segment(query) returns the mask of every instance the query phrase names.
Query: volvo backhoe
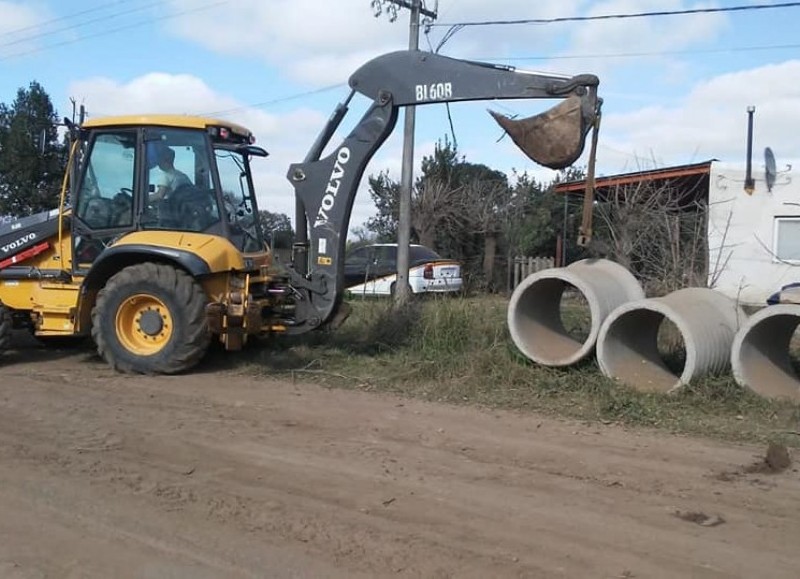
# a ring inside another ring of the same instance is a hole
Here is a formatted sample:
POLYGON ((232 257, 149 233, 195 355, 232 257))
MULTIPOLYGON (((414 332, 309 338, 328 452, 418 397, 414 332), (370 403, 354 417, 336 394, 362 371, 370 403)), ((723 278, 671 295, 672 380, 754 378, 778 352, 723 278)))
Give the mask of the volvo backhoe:
POLYGON ((129 116, 98 119, 69 127, 72 145, 58 209, 0 225, 0 348, 9 346, 12 328, 28 329, 42 341, 91 335, 101 356, 118 371, 171 374, 188 370, 202 358, 212 340, 219 340, 227 350, 239 350, 250 336, 264 334, 301 334, 332 323, 340 312, 343 293, 343 257, 351 210, 360 180, 370 159, 393 130, 400 107, 460 101, 503 99, 562 99, 552 111, 520 121, 494 115, 518 146, 535 161, 551 168, 565 168, 579 157, 592 127, 596 138, 601 100, 597 96, 598 79, 594 75, 564 76, 519 72, 509 67, 461 60, 421 52, 401 51, 380 56, 362 66, 349 78, 350 94, 336 108, 303 162, 291 165, 287 173, 296 193, 296 234, 292 264, 277 269, 260 230, 251 164, 266 154, 246 128, 226 121, 184 116, 129 116), (322 156, 357 92, 373 101, 349 135, 326 156, 322 156))

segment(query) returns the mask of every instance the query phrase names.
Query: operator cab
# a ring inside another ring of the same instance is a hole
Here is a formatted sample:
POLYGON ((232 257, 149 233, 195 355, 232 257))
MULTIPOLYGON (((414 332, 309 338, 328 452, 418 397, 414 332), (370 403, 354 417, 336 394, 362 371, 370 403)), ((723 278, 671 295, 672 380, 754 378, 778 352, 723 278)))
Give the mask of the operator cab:
POLYGON ((77 269, 87 269, 103 250, 121 236, 132 231, 155 230, 201 233, 225 237, 244 253, 262 252, 265 246, 259 225, 258 212, 250 164, 251 157, 267 157, 265 149, 254 146, 252 134, 242 127, 229 123, 193 117, 150 116, 146 117, 122 117, 89 121, 81 127, 81 150, 77 158, 77 186, 72 189, 75 264, 77 269))

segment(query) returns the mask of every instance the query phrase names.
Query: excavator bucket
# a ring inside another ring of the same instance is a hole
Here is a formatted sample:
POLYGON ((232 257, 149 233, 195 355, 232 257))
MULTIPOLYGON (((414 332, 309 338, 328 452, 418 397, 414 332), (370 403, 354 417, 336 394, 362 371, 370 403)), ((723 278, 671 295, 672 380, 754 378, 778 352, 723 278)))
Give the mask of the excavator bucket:
POLYGON ((537 163, 555 170, 566 168, 579 158, 584 148, 585 139, 594 122, 594 118, 584 112, 581 97, 572 94, 557 105, 543 113, 523 119, 517 120, 490 110, 490 113, 502 128, 506 131, 517 146, 530 158, 537 163))

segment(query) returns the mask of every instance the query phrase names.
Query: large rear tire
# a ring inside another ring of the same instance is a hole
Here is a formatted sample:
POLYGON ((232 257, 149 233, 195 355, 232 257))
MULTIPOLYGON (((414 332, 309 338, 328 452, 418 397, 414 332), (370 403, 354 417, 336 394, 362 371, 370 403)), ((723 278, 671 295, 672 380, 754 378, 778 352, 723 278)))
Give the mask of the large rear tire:
POLYGON ((0 303, 0 352, 8 349, 11 344, 12 332, 12 328, 13 324, 10 310, 0 303))
POLYGON ((211 336, 206 323, 205 308, 207 299, 201 286, 185 272, 165 264, 144 263, 125 268, 113 276, 99 293, 92 314, 92 336, 102 357, 117 371, 152 374, 173 374, 185 371, 197 364, 207 351, 211 336))

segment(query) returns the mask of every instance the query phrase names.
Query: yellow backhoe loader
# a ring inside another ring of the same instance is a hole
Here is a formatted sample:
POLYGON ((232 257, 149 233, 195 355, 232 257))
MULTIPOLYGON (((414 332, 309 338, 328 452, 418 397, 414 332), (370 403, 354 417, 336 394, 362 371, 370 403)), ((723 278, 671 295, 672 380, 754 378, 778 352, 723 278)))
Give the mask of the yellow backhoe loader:
POLYGON ((250 336, 268 333, 300 334, 333 322, 341 312, 344 250, 352 205, 367 163, 393 130, 399 107, 471 100, 550 98, 564 100, 554 109, 536 117, 518 121, 494 115, 522 150, 538 163, 555 168, 567 167, 580 156, 589 131, 598 125, 601 100, 597 97, 598 79, 590 74, 573 77, 519 72, 509 67, 460 60, 421 52, 402 51, 383 55, 365 64, 350 77, 350 96, 339 104, 302 163, 292 164, 287 175, 296 192, 296 234, 291 265, 277 269, 260 230, 251 166, 255 158, 268 156, 246 128, 226 121, 186 116, 126 116, 92 120, 79 126, 68 123, 72 145, 59 208, 0 225, 0 349, 8 347, 12 330, 28 328, 43 341, 91 335, 102 357, 120 372, 173 373, 188 370, 203 357, 212 339, 220 340, 227 350, 239 350, 250 336), (344 142, 322 157, 356 92, 372 99, 372 104, 344 142))

